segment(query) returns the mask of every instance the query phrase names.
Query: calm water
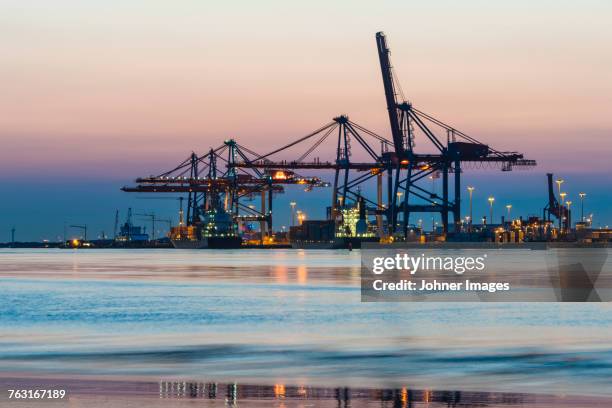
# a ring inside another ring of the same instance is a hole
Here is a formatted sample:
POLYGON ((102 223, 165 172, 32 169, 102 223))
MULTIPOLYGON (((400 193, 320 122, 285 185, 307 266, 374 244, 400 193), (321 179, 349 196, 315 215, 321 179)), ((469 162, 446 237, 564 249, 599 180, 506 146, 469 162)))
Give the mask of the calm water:
POLYGON ((137 250, 0 250, 0 374, 139 377, 180 378, 250 383, 366 387, 400 387, 594 395, 612 395, 612 308, 607 304, 511 303, 361 303, 359 285, 360 251, 229 250, 221 251, 137 250))

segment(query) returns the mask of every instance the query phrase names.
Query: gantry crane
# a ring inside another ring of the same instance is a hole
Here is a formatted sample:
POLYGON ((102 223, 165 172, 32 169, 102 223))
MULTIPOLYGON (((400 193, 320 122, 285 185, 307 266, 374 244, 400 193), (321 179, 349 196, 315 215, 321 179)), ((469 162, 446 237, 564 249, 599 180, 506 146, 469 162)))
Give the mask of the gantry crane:
POLYGON ((284 185, 301 184, 313 187, 322 185, 318 177, 302 177, 291 171, 262 172, 256 169, 241 169, 235 165, 237 159, 250 160, 258 154, 237 143, 234 139, 229 139, 221 146, 201 156, 193 152, 190 156, 173 169, 155 176, 136 178, 136 186, 125 186, 121 189, 126 192, 151 193, 187 193, 187 205, 186 226, 201 224, 204 213, 222 211, 230 214, 234 223, 232 232, 237 234, 238 223, 244 221, 260 221, 262 233, 267 229, 268 233, 272 232, 272 201, 273 194, 284 192, 284 185), (251 199, 261 194, 262 202, 260 211, 243 203, 244 199, 251 199), (218 162, 226 164, 219 167, 218 162))
POLYGON ((336 221, 337 231, 340 227, 342 210, 359 206, 363 215, 375 215, 380 235, 383 231, 383 216, 385 212, 385 205, 383 201, 383 176, 385 165, 381 159, 381 155, 393 148, 393 144, 385 138, 352 121, 345 115, 339 115, 330 122, 314 131, 266 154, 250 160, 236 161, 235 166, 241 168, 263 169, 272 173, 288 170, 333 170, 332 195, 328 215, 330 219, 336 221), (375 200, 366 197, 360 186, 374 178, 377 180, 377 196, 375 200), (290 155, 299 154, 296 159, 282 159, 282 155, 290 155), (315 153, 327 155, 327 159, 322 159, 318 156, 314 157, 315 153))
POLYGON ((202 211, 221 207, 232 214, 235 224, 244 220, 256 220, 261 222, 262 234, 265 227, 272 232, 272 193, 283 192, 284 184, 304 184, 307 190, 317 186, 327 186, 317 177, 301 177, 294 170, 334 170, 330 218, 335 219, 339 211, 347 206, 350 199, 353 204, 361 203, 368 215, 376 214, 379 235, 407 236, 410 213, 416 212, 441 213, 444 234, 449 232, 448 216, 452 211, 455 228, 459 226, 461 214, 461 181, 462 163, 498 164, 503 171, 534 166, 536 161, 524 159, 521 153, 498 151, 414 107, 404 96, 398 81, 394 77, 385 35, 379 31, 376 39, 392 138, 389 140, 353 122, 345 115, 337 116, 329 123, 309 134, 261 156, 230 139, 201 157, 194 153, 175 168, 160 175, 136 179, 137 185, 121 189, 130 192, 169 192, 188 193, 187 224, 197 223, 202 211), (333 139, 333 159, 305 161, 329 139, 333 139), (442 197, 422 183, 438 174, 442 175, 442 197), (377 181, 376 199, 369 199, 362 193, 361 186, 373 178, 377 181), (434 147, 435 153, 418 153, 414 150, 418 134, 434 147), (279 155, 314 141, 297 159, 282 159, 279 155), (259 211, 242 203, 241 198, 250 198, 261 193, 262 203, 259 211), (351 144, 355 140, 365 160, 354 156, 351 144), (449 196, 449 176, 454 173, 454 198, 449 196), (217 161, 225 162, 225 171, 217 168, 217 161), (381 146, 379 150, 367 142, 368 138, 381 146), (386 203, 383 202, 383 184, 386 184, 386 203), (386 221, 387 231, 383 231, 383 217, 386 221), (443 132, 446 140, 436 134, 443 132), (386 183, 382 181, 386 172, 386 183), (329 138, 333 134, 338 137, 329 138))
POLYGON ((516 167, 530 167, 536 164, 534 160, 525 160, 522 154, 515 152, 500 152, 433 117, 415 108, 404 96, 398 81, 394 77, 393 69, 390 59, 390 52, 384 33, 380 32, 375 35, 394 149, 394 153, 384 156, 383 160, 394 173, 394 192, 391 196, 392 201, 388 207, 391 230, 391 234, 397 228, 398 215, 402 214, 403 236, 407 233, 408 220, 411 212, 437 212, 441 214, 444 234, 448 232, 448 214, 452 211, 455 230, 459 227, 461 216, 461 175, 463 162, 486 163, 499 163, 503 171, 509 171, 516 167), (424 187, 420 181, 437 172, 442 173, 442 197, 424 187), (420 154, 414 151, 417 133, 423 134, 425 140, 432 144, 437 154, 420 154), (449 198, 449 173, 454 173, 454 199, 449 198), (446 143, 431 129, 435 126, 446 134, 446 143), (413 203, 414 198, 419 199, 421 204, 413 203))

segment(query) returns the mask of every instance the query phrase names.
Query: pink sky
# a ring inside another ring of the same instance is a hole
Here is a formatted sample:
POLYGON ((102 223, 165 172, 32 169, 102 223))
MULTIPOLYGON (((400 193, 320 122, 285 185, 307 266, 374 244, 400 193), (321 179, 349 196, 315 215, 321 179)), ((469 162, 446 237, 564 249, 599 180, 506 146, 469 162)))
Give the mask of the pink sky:
POLYGON ((430 5, 407 2, 309 2, 299 6, 287 2, 123 1, 85 2, 59 0, 52 2, 5 1, 0 8, 0 35, 4 42, 0 56, 0 140, 0 171, 4 174, 100 174, 136 176, 167 168, 192 150, 203 151, 231 136, 262 153, 305 134, 342 113, 371 130, 387 136, 388 126, 374 38, 375 31, 387 32, 394 64, 405 92, 415 106, 502 150, 520 150, 552 171, 609 171, 612 128, 612 27, 609 23, 612 6, 604 1, 568 2, 496 2, 436 2, 430 5))

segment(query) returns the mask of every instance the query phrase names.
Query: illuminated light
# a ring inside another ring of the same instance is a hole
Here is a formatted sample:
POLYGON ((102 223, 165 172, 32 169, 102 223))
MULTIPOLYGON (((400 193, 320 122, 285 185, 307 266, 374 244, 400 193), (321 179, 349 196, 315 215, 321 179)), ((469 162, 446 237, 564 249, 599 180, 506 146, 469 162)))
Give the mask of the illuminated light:
POLYGON ((273 179, 278 180, 285 180, 288 178, 286 173, 284 171, 280 170, 278 171, 276 171, 273 176, 273 179))
POLYGON ((431 168, 431 166, 427 164, 423 165, 420 168, 420 170, 427 170, 431 168))
POLYGON ((275 384, 274 389, 274 393, 276 398, 284 398, 286 393, 285 386, 281 384, 275 384))
POLYGON ((79 240, 77 239, 73 239, 72 241, 72 245, 74 246, 78 246, 79 244, 79 240))
POLYGON ((405 159, 404 159, 399 162, 403 165, 405 165, 409 164, 409 160, 405 159))
POLYGON ((401 394, 400 398, 401 402, 406 403, 408 400, 408 393, 406 388, 405 387, 401 389, 401 394))

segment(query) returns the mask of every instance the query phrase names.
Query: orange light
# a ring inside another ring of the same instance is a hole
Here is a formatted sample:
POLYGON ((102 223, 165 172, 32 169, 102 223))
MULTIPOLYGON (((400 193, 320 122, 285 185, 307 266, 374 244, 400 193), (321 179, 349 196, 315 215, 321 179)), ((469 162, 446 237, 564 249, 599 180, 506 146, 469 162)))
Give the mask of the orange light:
POLYGON ((273 179, 278 180, 286 180, 287 178, 287 176, 285 172, 280 170, 278 171, 276 171, 273 176, 273 179))
POLYGON ((405 159, 404 159, 399 162, 403 165, 405 165, 409 164, 409 160, 405 159))
POLYGON ((281 384, 275 384, 274 389, 275 397, 278 398, 284 398, 285 396, 285 386, 281 384))
POLYGON ((428 170, 430 167, 430 165, 426 164, 424 165, 423 165, 419 168, 422 170, 428 170))
POLYGON ((401 394, 400 398, 402 403, 404 403, 408 401, 408 393, 406 388, 402 388, 401 390, 401 394))

